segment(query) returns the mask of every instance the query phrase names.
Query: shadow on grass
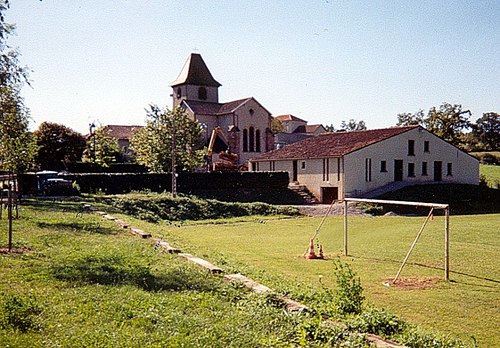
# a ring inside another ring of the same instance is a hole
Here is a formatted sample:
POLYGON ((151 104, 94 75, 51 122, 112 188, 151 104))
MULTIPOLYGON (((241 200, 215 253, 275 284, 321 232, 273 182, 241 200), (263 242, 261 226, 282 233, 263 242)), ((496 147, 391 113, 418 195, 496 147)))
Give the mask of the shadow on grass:
MULTIPOLYGON (((450 270, 450 274, 455 274, 479 280, 484 281, 500 284, 500 280, 492 279, 494 278, 483 277, 458 271, 450 270)), ((367 260, 371 261, 401 265, 402 261, 400 260, 386 259, 365 257, 361 257, 357 256, 349 255, 349 257, 362 260, 367 260)), ((420 263, 416 262, 407 262, 407 265, 409 265, 438 270, 444 271, 444 267, 433 266, 420 263)), ((489 285, 477 285, 480 286, 490 288, 496 288, 499 286, 489 285)), ((456 281, 452 282, 460 283, 456 281)))
POLYGON ((51 267, 51 273, 59 280, 87 284, 95 284, 115 286, 128 285, 132 285, 147 291, 163 291, 167 290, 180 291, 186 290, 201 291, 212 291, 216 289, 216 285, 212 279, 208 277, 204 277, 198 272, 184 268, 172 269, 161 275, 156 275, 152 274, 150 268, 142 265, 135 265, 126 263, 122 257, 114 255, 104 256, 98 256, 88 255, 78 259, 74 259, 69 262, 51 267))
POLYGON ((112 235, 118 233, 111 228, 101 226, 100 223, 76 222, 56 222, 52 223, 44 222, 37 222, 37 226, 40 228, 44 228, 60 230, 71 232, 89 234, 93 234, 112 235))

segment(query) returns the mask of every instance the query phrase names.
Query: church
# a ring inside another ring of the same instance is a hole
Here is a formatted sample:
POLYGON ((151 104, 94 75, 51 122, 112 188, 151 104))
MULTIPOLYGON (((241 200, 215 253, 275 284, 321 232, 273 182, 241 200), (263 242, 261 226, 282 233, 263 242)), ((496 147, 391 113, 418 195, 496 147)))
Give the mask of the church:
POLYGON ((214 130, 222 131, 224 139, 227 143, 228 152, 237 156, 237 165, 244 165, 251 159, 274 149, 274 138, 271 128, 272 117, 270 112, 252 97, 221 103, 219 99, 219 88, 221 84, 215 80, 200 54, 191 53, 176 80, 171 83, 173 103, 173 108, 180 107, 184 109, 190 118, 199 122, 205 130, 205 138, 207 145, 214 130))

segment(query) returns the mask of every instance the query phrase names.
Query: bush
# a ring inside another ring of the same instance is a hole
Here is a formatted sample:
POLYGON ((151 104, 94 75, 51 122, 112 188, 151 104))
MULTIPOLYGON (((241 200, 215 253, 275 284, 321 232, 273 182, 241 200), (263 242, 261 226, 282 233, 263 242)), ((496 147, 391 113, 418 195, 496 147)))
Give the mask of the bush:
POLYGON ((366 333, 371 333, 388 336, 402 331, 405 325, 405 322, 397 317, 393 314, 382 310, 370 307, 361 314, 353 319, 349 324, 350 327, 355 330, 366 333))
POLYGON ((37 323, 36 318, 42 311, 40 306, 37 302, 35 298, 9 294, 5 297, 1 306, 0 320, 0 324, 3 328, 10 327, 17 329, 23 332, 26 332, 37 327, 37 323))
POLYGON ((360 278, 356 276, 356 275, 348 264, 344 263, 339 260, 336 260, 335 264, 336 288, 334 293, 336 309, 340 315, 351 314, 356 314, 361 313, 364 299, 363 290, 361 285, 360 278))
POLYGON ((105 198, 104 202, 117 208, 126 213, 150 222, 157 222, 160 220, 173 221, 196 220, 215 219, 257 215, 299 215, 298 209, 289 207, 278 207, 263 203, 234 203, 222 202, 215 200, 204 200, 196 197, 178 196, 174 198, 171 194, 151 194, 145 195, 122 197, 114 196, 105 198))

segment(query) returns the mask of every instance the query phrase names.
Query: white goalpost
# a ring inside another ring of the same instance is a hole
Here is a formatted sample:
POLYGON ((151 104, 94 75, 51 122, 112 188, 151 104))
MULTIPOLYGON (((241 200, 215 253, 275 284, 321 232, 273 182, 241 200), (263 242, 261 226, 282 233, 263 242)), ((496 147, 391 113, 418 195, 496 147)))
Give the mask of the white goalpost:
POLYGON ((393 281, 393 285, 396 282, 410 255, 425 227, 427 223, 432 216, 435 209, 444 210, 445 217, 444 234, 444 242, 445 246, 444 257, 445 281, 449 281, 449 205, 447 204, 402 201, 384 200, 373 199, 351 198, 344 198, 343 202, 344 204, 343 210, 344 212, 344 255, 348 256, 348 202, 368 203, 379 204, 401 205, 423 207, 431 208, 430 209, 429 213, 418 233, 400 268, 393 281))

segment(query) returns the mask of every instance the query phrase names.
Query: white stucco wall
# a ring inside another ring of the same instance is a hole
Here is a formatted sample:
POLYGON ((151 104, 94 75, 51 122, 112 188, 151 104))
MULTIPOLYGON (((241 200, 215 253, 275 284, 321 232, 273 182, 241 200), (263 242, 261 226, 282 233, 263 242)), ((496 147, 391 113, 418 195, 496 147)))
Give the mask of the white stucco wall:
MULTIPOLYGON (((328 158, 328 176, 323 177, 323 159, 297 159, 297 183, 304 185, 321 201, 321 187, 338 187, 339 197, 357 196, 395 181, 394 166, 394 160, 403 160, 402 180, 411 183, 434 183, 434 161, 442 161, 442 179, 439 183, 460 183, 477 185, 479 181, 479 161, 423 129, 415 129, 345 155, 342 159, 328 158), (371 159, 371 179, 367 181, 366 172, 367 159, 371 159), (408 177, 408 163, 414 163, 415 177, 408 177), (414 140, 414 155, 408 155, 408 140, 414 140), (422 162, 427 162, 427 176, 422 175, 422 162), (429 141, 429 152, 424 152, 424 141, 429 141), (386 172, 381 172, 381 161, 386 161, 386 172), (448 163, 452 166, 452 175, 447 175, 448 163), (305 162, 305 168, 302 168, 302 162, 305 162), (345 169, 345 178, 343 174, 345 169)), ((260 161, 256 171, 288 171, 291 182, 293 179, 293 160, 279 160, 274 161, 260 161)))
POLYGON ((394 170, 395 160, 403 160, 403 181, 414 183, 434 182, 434 161, 442 161, 442 183, 479 184, 479 161, 427 131, 422 129, 414 129, 344 156, 346 172, 345 188, 347 196, 354 196, 371 191, 394 181, 395 177, 394 170), (366 159, 371 159, 371 181, 366 180, 366 159), (415 177, 408 177, 408 163, 414 163, 415 177), (408 155, 408 140, 414 140, 414 155, 408 155), (422 175, 422 162, 427 162, 427 175, 422 175), (424 141, 429 141, 429 152, 424 152, 424 141), (386 172, 381 172, 381 161, 386 161, 386 172), (447 175, 448 163, 452 165, 452 175, 447 175))

